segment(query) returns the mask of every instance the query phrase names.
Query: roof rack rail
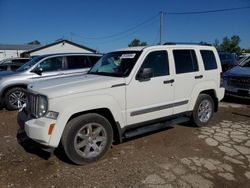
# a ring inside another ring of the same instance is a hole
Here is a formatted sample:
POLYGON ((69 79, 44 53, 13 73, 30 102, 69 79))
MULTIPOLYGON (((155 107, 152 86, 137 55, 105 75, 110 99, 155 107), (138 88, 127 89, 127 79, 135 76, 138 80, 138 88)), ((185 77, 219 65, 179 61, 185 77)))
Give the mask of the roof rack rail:
POLYGON ((213 46, 211 44, 205 43, 199 43, 185 42, 167 42, 163 44, 166 45, 194 45, 209 46, 213 46))

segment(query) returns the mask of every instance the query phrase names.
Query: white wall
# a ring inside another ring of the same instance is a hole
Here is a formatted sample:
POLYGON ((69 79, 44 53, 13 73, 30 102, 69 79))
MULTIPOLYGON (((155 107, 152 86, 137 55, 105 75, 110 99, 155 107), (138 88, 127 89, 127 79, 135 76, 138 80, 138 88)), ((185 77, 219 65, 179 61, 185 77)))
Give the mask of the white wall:
POLYGON ((65 42, 66 43, 60 43, 56 45, 51 46, 37 51, 30 53, 30 56, 34 56, 47 54, 60 53, 92 53, 91 51, 85 50, 76 46, 69 44, 65 42))
POLYGON ((0 50, 0 61, 7 58, 11 58, 20 57, 20 55, 23 51, 24 53, 24 50, 0 50))

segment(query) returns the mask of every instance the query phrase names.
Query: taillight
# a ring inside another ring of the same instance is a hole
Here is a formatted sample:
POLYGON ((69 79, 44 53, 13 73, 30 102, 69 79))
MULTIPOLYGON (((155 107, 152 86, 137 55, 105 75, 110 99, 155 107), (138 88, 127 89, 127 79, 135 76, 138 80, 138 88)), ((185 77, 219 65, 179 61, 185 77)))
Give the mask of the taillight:
POLYGON ((221 72, 220 75, 220 87, 224 87, 224 79, 223 72, 221 72))

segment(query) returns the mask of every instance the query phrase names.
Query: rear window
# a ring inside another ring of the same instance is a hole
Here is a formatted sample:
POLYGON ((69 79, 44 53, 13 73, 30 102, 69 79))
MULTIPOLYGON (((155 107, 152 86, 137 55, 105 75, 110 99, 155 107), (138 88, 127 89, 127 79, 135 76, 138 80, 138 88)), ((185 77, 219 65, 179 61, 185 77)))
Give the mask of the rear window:
POLYGON ((89 59, 92 65, 93 65, 102 57, 100 56, 88 56, 89 59))
POLYGON ((23 64, 29 61, 29 59, 16 59, 11 61, 14 63, 18 64, 20 64, 18 63, 23 64))
POLYGON ((209 50, 202 50, 200 51, 203 61, 205 70, 210 70, 217 69, 217 64, 213 51, 209 50))
POLYGON ((176 74, 178 74, 194 72, 198 71, 198 64, 196 55, 194 50, 173 50, 174 59, 175 63, 176 74))
POLYGON ((67 69, 76 69, 85 68, 89 68, 91 67, 91 63, 89 62, 87 57, 85 56, 67 56, 67 69))

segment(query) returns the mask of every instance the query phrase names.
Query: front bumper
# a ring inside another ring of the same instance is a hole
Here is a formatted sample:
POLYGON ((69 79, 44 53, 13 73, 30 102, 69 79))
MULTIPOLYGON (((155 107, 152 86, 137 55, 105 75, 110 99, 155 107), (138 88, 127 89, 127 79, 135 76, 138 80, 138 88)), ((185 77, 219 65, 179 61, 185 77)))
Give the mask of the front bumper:
POLYGON ((44 117, 36 119, 29 119, 27 113, 24 111, 20 111, 22 112, 19 112, 17 117, 17 121, 21 129, 23 129, 28 137, 38 143, 50 147, 49 141, 50 142, 51 135, 49 135, 48 130, 49 132, 49 127, 51 124, 55 124, 56 122, 55 120, 49 119, 44 117))
POLYGON ((246 99, 250 99, 250 87, 249 89, 236 87, 231 86, 226 83, 225 86, 225 94, 230 96, 246 99))

